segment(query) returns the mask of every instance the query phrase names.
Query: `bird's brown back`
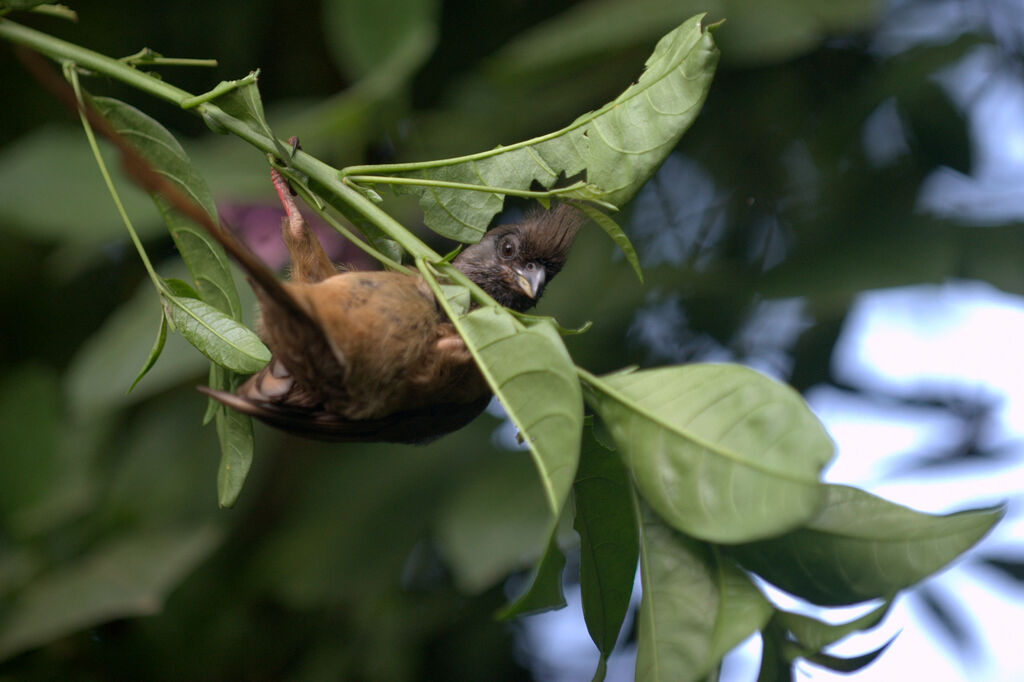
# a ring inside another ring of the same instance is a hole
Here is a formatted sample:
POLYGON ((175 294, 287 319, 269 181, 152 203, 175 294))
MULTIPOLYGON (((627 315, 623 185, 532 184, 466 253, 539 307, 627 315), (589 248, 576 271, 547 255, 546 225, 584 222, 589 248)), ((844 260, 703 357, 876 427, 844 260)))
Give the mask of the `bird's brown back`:
POLYGON ((312 340, 314 353, 306 343, 296 346, 294 330, 288 328, 288 320, 278 320, 265 307, 262 328, 264 338, 273 353, 288 368, 303 391, 312 386, 319 393, 311 398, 327 410, 351 419, 374 419, 401 409, 414 409, 431 403, 470 402, 478 399, 488 391, 468 353, 421 278, 393 272, 344 272, 315 283, 286 283, 287 290, 323 331, 320 341, 312 340))

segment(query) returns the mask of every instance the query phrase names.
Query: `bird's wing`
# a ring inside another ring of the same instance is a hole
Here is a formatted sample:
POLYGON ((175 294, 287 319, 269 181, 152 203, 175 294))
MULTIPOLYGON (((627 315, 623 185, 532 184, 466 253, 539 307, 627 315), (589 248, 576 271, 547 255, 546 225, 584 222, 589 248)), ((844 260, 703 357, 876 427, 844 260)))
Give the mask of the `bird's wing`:
POLYGON ((414 410, 399 412, 380 419, 350 420, 322 410, 294 408, 278 402, 267 402, 200 386, 200 391, 230 408, 256 418, 273 427, 301 436, 329 442, 387 442, 424 445, 469 423, 485 409, 490 399, 489 395, 468 404, 437 404, 414 410))

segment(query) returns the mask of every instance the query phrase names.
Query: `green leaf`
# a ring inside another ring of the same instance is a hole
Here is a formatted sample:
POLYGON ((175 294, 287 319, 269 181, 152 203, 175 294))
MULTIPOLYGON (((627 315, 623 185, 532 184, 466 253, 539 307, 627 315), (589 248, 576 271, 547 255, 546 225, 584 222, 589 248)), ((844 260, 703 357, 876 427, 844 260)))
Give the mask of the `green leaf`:
POLYGON ((646 502, 674 527, 698 538, 718 542, 740 542, 778 534, 806 521, 817 512, 825 496, 817 476, 833 454, 833 445, 824 428, 795 391, 752 370, 736 365, 690 365, 586 379, 588 403, 595 409, 612 436, 646 502))
POLYGON ((183 280, 175 278, 164 278, 163 282, 173 296, 188 298, 199 298, 198 292, 187 282, 183 280))
POLYGON ((424 163, 346 169, 345 173, 374 173, 433 182, 470 184, 480 187, 481 191, 422 185, 404 185, 403 190, 418 196, 428 227, 447 237, 464 242, 476 242, 481 238, 494 215, 503 207, 504 189, 527 191, 534 182, 545 188, 551 188, 559 177, 572 177, 587 171, 587 185, 563 195, 568 198, 597 199, 620 206, 630 199, 659 165, 697 115, 707 93, 719 54, 708 30, 700 25, 701 16, 695 16, 660 40, 638 81, 613 101, 598 110, 579 117, 566 128, 538 138, 474 155, 424 163))
POLYGON ((701 679, 717 666, 723 656, 748 636, 762 628, 771 616, 772 606, 743 572, 709 545, 678 534, 645 507, 641 512, 640 553, 643 594, 638 619, 638 637, 636 680, 651 682, 701 679))
MULTIPOLYGON (((212 195, 204 179, 195 169, 184 150, 174 137, 159 123, 134 107, 114 99, 98 97, 91 101, 120 135, 130 142, 151 165, 206 211, 216 223, 217 214, 212 195)), ((241 305, 225 252, 202 228, 185 219, 170 207, 162 197, 154 196, 155 201, 169 231, 198 288, 199 298, 236 320, 241 321, 241 305)))
POLYGON ((821 512, 804 526, 780 537, 728 548, 743 566, 785 590, 819 605, 846 605, 877 598, 889 598, 897 591, 912 585, 945 566, 980 540, 1004 514, 1003 508, 974 509, 941 516, 925 514, 887 501, 855 488, 826 485, 827 501, 821 512))
POLYGON ((195 347, 212 361, 240 374, 251 374, 263 368, 271 358, 270 353, 256 335, 246 327, 212 306, 198 299, 175 295, 168 291, 162 297, 167 315, 175 330, 181 334, 195 347))
POLYGON ((780 629, 770 624, 761 632, 762 652, 757 682, 793 682, 793 663, 786 655, 790 643, 785 640, 780 629))
MULTIPOLYGON (((230 377, 235 375, 212 361, 209 365, 207 382, 209 387, 218 390, 224 390, 228 391, 232 390, 230 383, 230 377)), ((207 407, 202 419, 202 425, 206 426, 214 419, 222 404, 210 397, 207 401, 207 407)))
MULTIPOLYGON (((289 152, 274 135, 266 119, 257 83, 260 70, 250 72, 245 78, 228 81, 221 81, 209 92, 183 104, 183 107, 188 108, 201 102, 210 101, 226 113, 245 123, 253 133, 267 138, 274 143, 278 155, 282 160, 288 157, 289 152)), ((210 127, 219 132, 215 124, 210 127)), ((205 118, 208 124, 211 125, 211 119, 205 118)))
POLYGON ((167 594, 220 543, 221 533, 212 526, 183 530, 148 530, 135 536, 125 537, 93 550, 86 556, 40 576, 23 589, 7 611, 0 630, 0 660, 78 630, 119 618, 158 613, 167 594))
POLYGON ((585 203, 581 203, 577 206, 589 217, 603 229, 623 253, 627 261, 633 269, 641 283, 643 282, 643 274, 636 251, 628 238, 619 225, 606 214, 595 207, 585 203))
POLYGON ((248 416, 233 410, 222 407, 216 411, 216 428, 222 454, 219 465, 217 479, 218 502, 221 507, 228 508, 234 506, 251 466, 254 447, 254 435, 252 419, 248 416))
POLYGON ((599 664, 603 667, 615 644, 628 607, 633 588, 639 550, 637 532, 637 521, 634 515, 628 474, 617 454, 601 447, 592 435, 584 439, 579 468, 574 486, 575 515, 574 526, 580 537, 580 581, 583 612, 589 633, 602 656, 599 664))
POLYGON ((801 614, 783 611, 778 611, 774 617, 775 622, 790 632, 795 640, 809 651, 818 651, 852 633, 870 629, 879 624, 885 617, 891 605, 891 601, 887 601, 877 608, 860 617, 845 623, 832 624, 801 614))
POLYGON ((533 570, 526 589, 516 600, 500 609, 496 617, 502 620, 507 620, 517 616, 541 612, 564 607, 566 603, 562 589, 562 575, 566 560, 556 541, 557 531, 557 522, 556 520, 545 551, 540 560, 533 570))
POLYGON ((859 670, 871 664, 890 646, 898 635, 894 635, 890 640, 874 651, 856 657, 844 658, 831 655, 820 652, 806 657, 809 662, 838 672, 849 673, 859 670))
POLYGON ((593 322, 589 320, 579 327, 575 328, 568 328, 564 327, 554 318, 550 316, 538 315, 534 315, 525 313, 515 312, 515 316, 520 320, 527 324, 534 324, 541 321, 545 321, 553 326, 561 336, 569 336, 582 334, 587 332, 593 326, 593 322))
POLYGON ((521 434, 533 457, 552 517, 557 518, 563 509, 575 476, 579 456, 583 415, 582 394, 571 359, 556 329, 545 320, 526 326, 502 308, 489 306, 479 308, 453 321, 477 361, 483 375, 521 434))
POLYGON ((157 337, 151 350, 145 362, 134 380, 129 387, 127 392, 131 392, 139 382, 148 372, 152 368, 162 352, 166 344, 168 322, 165 315, 161 313, 157 337))
POLYGON ((470 293, 465 287, 454 285, 440 285, 441 290, 452 309, 458 315, 463 315, 469 311, 471 300, 470 293))

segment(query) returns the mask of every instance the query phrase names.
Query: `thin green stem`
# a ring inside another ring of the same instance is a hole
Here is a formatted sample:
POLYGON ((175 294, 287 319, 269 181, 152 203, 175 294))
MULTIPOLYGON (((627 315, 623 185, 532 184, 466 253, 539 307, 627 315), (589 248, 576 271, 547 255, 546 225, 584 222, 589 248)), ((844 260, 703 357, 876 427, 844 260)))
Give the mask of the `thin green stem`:
POLYGON ((141 65, 168 66, 180 66, 197 67, 214 68, 218 66, 218 60, 214 59, 192 58, 178 58, 156 57, 143 59, 132 63, 137 63, 141 65))
MULTIPOLYGON (((162 280, 156 272, 140 240, 126 211, 100 152, 94 132, 83 110, 79 108, 79 114, 87 140, 101 174, 117 210, 123 221, 131 239, 147 272, 155 287, 161 293, 166 290, 162 280)), ((82 93, 77 71, 73 63, 67 62, 64 71, 71 84, 81 108, 83 105, 82 93)))
POLYGON ((180 100, 190 96, 188 92, 112 58, 5 19, 0 19, 0 38, 29 47, 58 61, 71 61, 89 70, 104 74, 149 94, 177 104, 180 100))
POLYGON ((453 265, 447 262, 438 263, 438 269, 442 274, 458 284, 467 288, 470 292, 471 296, 478 304, 496 306, 497 304, 492 297, 453 265))
POLYGON ((131 65, 151 65, 212 67, 216 67, 218 63, 216 59, 178 58, 171 58, 165 57, 155 52, 150 48, 143 48, 136 53, 120 58, 118 61, 131 65))
POLYGON ((439 255, 358 190, 342 181, 338 170, 300 150, 289 160, 289 165, 314 180, 331 194, 377 227, 394 240, 415 259, 422 258, 427 261, 436 262, 442 260, 439 255))
POLYGON ((584 182, 578 182, 568 186, 544 191, 519 190, 517 189, 428 179, 374 175, 351 175, 342 170, 343 176, 346 181, 369 184, 411 185, 496 193, 527 198, 544 198, 572 192, 584 186, 584 182))
POLYGON ((257 74, 258 73, 254 72, 243 78, 231 81, 222 81, 210 90, 199 95, 188 97, 180 102, 180 106, 184 109, 189 110, 239 88, 256 82, 257 74))
POLYGON ((587 383, 596 387, 604 385, 600 378, 581 367, 576 366, 577 375, 587 383))
POLYGON ((406 172, 447 166, 484 159, 539 144, 563 135, 589 122, 589 120, 579 120, 566 127, 554 132, 506 146, 499 145, 492 149, 472 154, 456 157, 420 162, 353 166, 347 167, 341 171, 345 176, 367 173, 393 173, 406 172))

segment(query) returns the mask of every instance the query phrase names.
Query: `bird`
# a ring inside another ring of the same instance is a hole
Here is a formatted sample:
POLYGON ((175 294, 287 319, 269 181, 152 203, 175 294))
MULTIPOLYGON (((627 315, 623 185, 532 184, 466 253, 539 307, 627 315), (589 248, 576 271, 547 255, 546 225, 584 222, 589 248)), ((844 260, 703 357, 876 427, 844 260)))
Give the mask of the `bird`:
MULTIPOLYGON (((311 439, 341 442, 385 442, 425 444, 467 424, 485 409, 492 395, 468 348, 420 275, 391 271, 339 270, 329 258, 296 207, 285 180, 275 169, 271 177, 286 212, 281 231, 291 262, 289 282, 267 276, 266 268, 240 244, 224 244, 248 274, 261 310, 256 330, 271 352, 271 361, 232 393, 199 386, 200 390, 224 405, 284 431, 311 439)), ((564 265, 584 218, 568 204, 558 204, 549 210, 534 210, 518 222, 497 226, 457 255, 451 263, 501 305, 520 313, 532 308, 564 265)))

